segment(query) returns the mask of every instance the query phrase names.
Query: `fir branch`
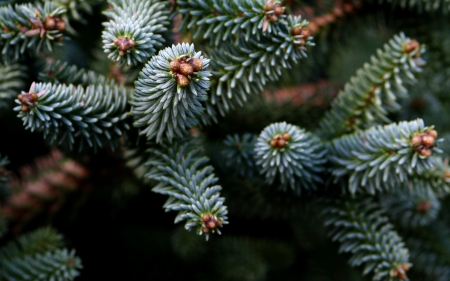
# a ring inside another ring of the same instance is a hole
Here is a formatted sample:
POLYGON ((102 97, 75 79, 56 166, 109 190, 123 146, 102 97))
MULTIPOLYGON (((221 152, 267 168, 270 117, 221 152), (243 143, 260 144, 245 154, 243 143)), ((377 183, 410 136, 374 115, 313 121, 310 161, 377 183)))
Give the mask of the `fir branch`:
POLYGON ((209 59, 204 58, 200 52, 195 52, 194 45, 183 43, 162 50, 147 63, 136 81, 136 89, 132 103, 133 107, 131 113, 135 118, 134 127, 144 127, 140 134, 145 135, 150 140, 156 137, 156 142, 161 142, 164 136, 170 141, 175 137, 181 137, 186 134, 186 130, 197 124, 197 117, 203 110, 202 102, 206 100, 206 92, 209 87, 209 79, 210 73, 206 70, 209 65, 209 59))
POLYGON ((420 186, 410 185, 412 186, 398 187, 388 192, 387 194, 383 194, 380 198, 380 204, 394 221, 405 228, 410 228, 414 229, 420 227, 428 225, 436 219, 439 211, 440 211, 440 203, 437 197, 432 190, 424 188, 420 186))
POLYGON ((13 99, 24 85, 24 79, 26 76, 26 71, 25 73, 26 68, 22 65, 16 62, 11 64, 2 64, 0 61, 0 108, 8 106, 9 102, 13 100, 13 99))
POLYGON ((255 154, 254 147, 257 139, 257 135, 248 134, 244 134, 241 136, 237 134, 232 135, 228 135, 224 141, 225 147, 222 153, 226 158, 225 166, 229 169, 231 169, 233 174, 238 175, 242 177, 253 177, 257 172, 255 160, 254 155, 255 154))
POLYGON ((227 224, 227 209, 224 203, 224 198, 220 196, 219 192, 222 188, 218 185, 213 185, 218 181, 213 172, 213 167, 204 165, 208 162, 208 158, 202 155, 201 150, 193 144, 193 140, 189 141, 185 141, 177 142, 170 146, 162 145, 159 147, 148 149, 152 156, 147 163, 151 168, 150 172, 145 177, 159 182, 153 189, 154 192, 170 196, 164 205, 165 211, 180 211, 175 219, 175 223, 186 220, 185 228, 188 230, 195 229, 199 235, 205 234, 207 240, 210 233, 216 232, 220 234, 220 228, 223 224, 227 224))
POLYGON ((286 16, 284 13, 284 7, 281 6, 280 1, 275 1, 257 0, 253 1, 241 0, 224 0, 220 1, 212 0, 178 0, 176 3, 183 18, 180 29, 185 28, 190 30, 194 29, 194 38, 201 36, 204 38, 213 38, 217 47, 221 42, 234 37, 234 35, 244 34, 247 41, 255 35, 258 39, 260 33, 275 34, 279 33, 281 27, 286 20, 286 16))
POLYGON ((300 194, 302 189, 317 189, 317 185, 323 182, 320 174, 325 170, 326 154, 326 148, 317 137, 301 128, 283 122, 272 124, 265 128, 259 136, 255 148, 255 152, 256 164, 261 168, 260 173, 265 176, 268 183, 271 184, 277 179, 281 181, 280 188, 285 191, 288 186, 298 194, 300 194))
POLYGON ((388 189, 393 185, 407 181, 410 176, 421 173, 433 167, 432 151, 441 152, 434 144, 442 140, 436 140, 437 134, 435 130, 425 126, 422 119, 409 122, 405 121, 384 126, 378 126, 333 140, 327 147, 330 154, 329 159, 334 166, 331 171, 336 181, 348 176, 348 188, 352 194, 363 189, 372 195, 378 190, 388 189), (424 137, 425 142, 421 141, 424 137))
POLYGON ((79 271, 82 267, 80 258, 76 257, 74 249, 69 252, 67 249, 58 250, 51 252, 50 251, 43 254, 39 254, 32 256, 26 256, 22 258, 16 258, 11 260, 7 260, 2 264, 3 270, 2 275, 8 280, 59 280, 63 281, 68 280, 72 280, 79 275, 79 271))
POLYGON ((168 8, 167 2, 152 0, 147 1, 135 0, 110 1, 111 8, 104 11, 104 14, 112 20, 103 23, 105 29, 102 34, 103 46, 105 53, 107 53, 109 59, 130 65, 135 65, 139 63, 143 63, 156 53, 157 49, 163 46, 164 42, 162 35, 167 29, 169 25, 168 8))
POLYGON ((22 92, 16 101, 20 106, 13 108, 19 112, 18 117, 22 119, 25 128, 34 131, 42 131, 46 139, 51 143, 68 146, 71 150, 77 140, 80 151, 90 146, 96 149, 108 145, 113 149, 118 147, 119 140, 129 128, 127 121, 127 100, 129 95, 128 90, 120 86, 96 85, 85 88, 71 85, 57 85, 38 83, 33 83, 28 93, 22 92))
POLYGON ((331 206, 326 209, 327 220, 326 223, 330 230, 330 235, 333 241, 339 241, 341 245, 338 251, 342 252, 353 253, 349 261, 350 265, 355 266, 364 265, 363 275, 373 272, 373 280, 409 280, 406 276, 406 272, 410 267, 408 250, 405 246, 401 238, 394 229, 378 205, 369 199, 348 201, 337 201, 331 206))
POLYGON ((378 50, 377 57, 373 56, 370 63, 366 63, 350 80, 332 103, 331 108, 320 123, 320 127, 319 136, 330 139, 378 124, 389 122, 388 114, 397 111, 402 107, 397 102, 398 99, 407 97, 407 91, 404 85, 416 81, 415 74, 421 71, 420 67, 423 63, 419 56, 424 51, 417 41, 409 39, 402 32, 384 45, 384 50, 378 50))
POLYGON ((107 84, 112 82, 104 76, 95 72, 91 70, 81 69, 75 65, 71 65, 66 62, 58 60, 56 61, 51 60, 47 60, 45 67, 43 71, 39 72, 38 79, 42 82, 48 82, 56 84, 72 84, 80 86, 85 87, 92 85, 98 85, 107 84))
POLYGON ((221 43, 220 50, 214 49, 211 54, 211 67, 213 77, 211 87, 211 95, 209 103, 217 107, 222 116, 237 105, 242 106, 246 102, 249 95, 260 93, 268 82, 277 80, 282 75, 282 69, 287 69, 291 68, 293 64, 306 57, 306 46, 313 45, 311 37, 307 28, 308 22, 300 17, 288 17, 286 23, 281 26, 277 34, 272 34, 269 36, 263 36, 258 39, 252 38, 247 40, 242 36, 238 38, 237 44, 230 42, 225 42, 221 43))
POLYGON ((44 6, 28 4, 15 5, 14 7, 10 5, 0 7, 0 45, 2 55, 10 56, 16 59, 28 49, 36 54, 44 50, 52 52, 53 48, 52 45, 64 39, 62 33, 64 31, 66 23, 61 17, 66 11, 64 7, 56 7, 52 2, 46 1, 44 6))
POLYGON ((51 228, 42 228, 29 233, 25 234, 18 237, 16 241, 12 241, 0 248, 0 261, 4 262, 10 260, 19 258, 20 259, 26 256, 33 256, 37 254, 44 254, 49 251, 54 251, 63 246, 63 236, 51 228))

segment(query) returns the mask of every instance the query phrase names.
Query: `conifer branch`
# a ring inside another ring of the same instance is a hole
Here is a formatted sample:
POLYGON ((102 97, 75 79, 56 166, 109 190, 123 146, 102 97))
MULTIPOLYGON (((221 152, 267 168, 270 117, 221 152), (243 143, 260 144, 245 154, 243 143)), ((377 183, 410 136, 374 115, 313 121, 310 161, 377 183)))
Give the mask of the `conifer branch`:
POLYGON ((336 180, 348 177, 348 187, 351 193, 363 190, 373 195, 377 190, 389 189, 393 185, 407 181, 413 174, 420 174, 426 170, 432 169, 433 165, 432 151, 441 152, 434 144, 442 140, 436 140, 437 132, 430 127, 426 127, 421 119, 409 122, 405 121, 384 126, 378 126, 333 140, 327 147, 330 154, 329 160, 335 165, 332 169, 332 174, 336 180))
POLYGON ((167 29, 169 25, 168 8, 167 1, 147 0, 149 1, 135 0, 115 0, 110 2, 111 7, 103 13, 111 20, 103 23, 105 29, 102 34, 103 48, 109 59, 130 65, 135 65, 146 61, 155 54, 157 49, 163 46, 164 42, 162 35, 167 29))
POLYGON ((439 9, 441 9, 444 14, 448 13, 450 10, 450 1, 448 0, 387 0, 386 2, 392 3, 394 7, 395 6, 399 5, 401 8, 416 9, 420 12, 425 11, 429 12, 433 12, 439 9))
POLYGON ((326 223, 330 230, 330 235, 333 241, 339 241, 340 245, 339 252, 353 253, 349 261, 350 265, 355 266, 364 265, 363 275, 374 273, 372 280, 376 281, 381 280, 408 280, 406 273, 410 267, 408 249, 406 248, 402 239, 396 232, 379 206, 369 199, 363 199, 365 200, 337 201, 331 206, 326 209, 327 220, 326 223))
POLYGON ((25 67, 17 63, 7 64, 2 64, 0 61, 0 108, 7 107, 9 102, 13 100, 13 99, 17 94, 24 86, 24 79, 26 76, 25 67))
POLYGON ((214 185, 218 180, 214 175, 212 166, 205 166, 209 159, 201 154, 201 150, 191 141, 179 141, 170 146, 162 145, 159 147, 148 149, 152 156, 147 163, 151 168, 150 172, 145 177, 159 182, 153 189, 154 192, 170 196, 164 205, 165 211, 180 211, 175 219, 175 223, 186 220, 185 228, 188 230, 195 229, 199 235, 205 234, 207 240, 209 237, 209 233, 220 233, 219 227, 228 223, 227 218, 227 208, 224 204, 224 198, 220 196, 221 187, 218 185, 214 185))
POLYGON ((245 34, 246 41, 255 36, 259 39, 261 32, 268 34, 277 34, 286 19, 284 12, 284 8, 278 0, 273 1, 259 0, 254 1, 240 0, 235 1, 231 0, 216 1, 214 0, 177 0, 178 11, 183 17, 180 28, 194 29, 194 38, 201 36, 204 38, 214 38, 215 45, 219 45, 220 41, 225 41, 234 37, 234 35, 245 34))
POLYGON ((71 84, 79 86, 86 87, 92 85, 99 85, 112 83, 112 81, 106 78, 106 77, 91 70, 81 69, 75 65, 71 65, 66 62, 58 60, 56 61, 51 60, 47 60, 45 67, 43 71, 39 72, 38 77, 41 82, 47 82, 57 84, 71 84))
POLYGON ((131 113, 135 118, 134 126, 143 128, 140 135, 146 135, 149 140, 156 138, 156 142, 161 142, 165 136, 169 141, 176 137, 182 137, 186 134, 186 130, 197 124, 199 115, 203 110, 202 102, 206 100, 206 92, 209 87, 209 78, 210 74, 208 70, 209 60, 203 57, 200 52, 195 52, 193 44, 182 43, 162 50, 147 63, 139 75, 132 103, 133 107, 131 113))
POLYGON ((325 116, 320 123, 320 127, 319 136, 328 139, 339 137, 345 134, 351 133, 359 129, 365 129, 375 125, 390 122, 387 114, 398 111, 401 107, 396 100, 407 97, 407 92, 405 85, 416 81, 415 74, 421 71, 420 66, 424 63, 420 58, 423 49, 416 40, 408 39, 402 32, 384 45, 384 50, 378 50, 377 57, 373 56, 370 63, 366 63, 350 80, 332 103, 331 110, 326 112, 325 116))
POLYGON ((288 17, 285 24, 281 25, 277 34, 271 34, 257 39, 251 38, 247 40, 241 35, 237 40, 237 44, 230 42, 222 42, 220 51, 214 49, 211 56, 212 81, 210 103, 218 108, 221 116, 237 105, 242 106, 246 102, 249 95, 256 94, 262 92, 265 84, 271 81, 276 81, 281 75, 283 69, 290 68, 301 59, 306 57, 306 46, 313 45, 311 37, 307 28, 308 22, 300 17, 288 17))
POLYGON ((39 254, 32 256, 26 256, 22 258, 16 258, 11 260, 7 260, 2 264, 3 270, 2 275, 8 280, 62 280, 60 281, 72 280, 80 274, 78 270, 82 268, 81 259, 75 256, 75 250, 59 249, 53 252, 48 252, 44 254, 39 254))
POLYGON ((440 211, 440 203, 437 197, 431 189, 427 189, 420 186, 417 186, 413 185, 402 187, 398 187, 389 191, 387 194, 383 194, 380 198, 380 204, 394 221, 403 227, 409 229, 413 229, 428 225, 436 219, 439 211, 440 211))
POLYGON ((265 176, 268 183, 272 184, 277 178, 280 182, 280 188, 285 191, 288 186, 298 194, 300 194, 302 189, 317 189, 317 185, 323 182, 320 174, 325 170, 326 154, 326 148, 317 137, 301 128, 283 122, 271 124, 262 131, 258 138, 255 148, 256 165, 261 169, 260 173, 265 176))
POLYGON ((128 90, 120 86, 94 85, 86 88, 69 85, 53 85, 49 83, 33 83, 28 93, 22 92, 16 101, 20 106, 13 108, 19 112, 18 117, 22 119, 25 128, 34 131, 42 131, 45 137, 49 142, 67 146, 72 149, 76 141, 80 151, 90 146, 95 149, 108 145, 113 149, 118 147, 119 140, 129 128, 127 121, 127 110, 128 90))
POLYGON ((64 39, 62 33, 65 29, 66 23, 61 17, 66 11, 64 7, 57 7, 51 2, 46 1, 44 5, 38 4, 35 6, 31 4, 24 4, 12 6, 10 5, 0 7, 0 46, 2 55, 8 57, 12 57, 17 60, 21 54, 28 50, 35 54, 44 50, 49 51, 53 50, 52 45, 64 39))

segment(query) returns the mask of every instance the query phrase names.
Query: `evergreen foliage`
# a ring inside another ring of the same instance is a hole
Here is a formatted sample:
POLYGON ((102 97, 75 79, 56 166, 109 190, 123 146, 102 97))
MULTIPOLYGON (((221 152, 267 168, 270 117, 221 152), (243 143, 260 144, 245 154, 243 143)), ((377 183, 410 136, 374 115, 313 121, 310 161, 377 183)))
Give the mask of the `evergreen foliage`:
POLYGON ((340 246, 339 251, 352 253, 349 263, 353 266, 357 266, 364 265, 363 274, 373 273, 373 280, 406 280, 406 271, 410 269, 409 258, 409 253, 401 238, 396 232, 381 208, 376 203, 369 199, 365 199, 358 202, 349 200, 345 201, 341 200, 337 201, 334 206, 328 207, 326 211, 327 217, 326 225, 330 227, 330 235, 334 241, 340 241, 340 246))
POLYGON ((312 134, 293 125, 283 122, 271 124, 262 131, 255 146, 255 153, 256 163, 260 169, 260 173, 264 175, 269 184, 272 184, 276 179, 280 181, 280 189, 285 190, 289 187, 299 195, 302 189, 317 189, 317 185, 324 182, 319 174, 325 170, 326 154, 326 150, 319 139, 312 134))
POLYGON ((1 54, 6 58, 12 57, 17 60, 20 54, 22 54, 26 51, 30 51, 35 54, 42 51, 53 51, 53 44, 58 41, 63 39, 62 31, 66 28, 64 21, 60 21, 59 17, 66 12, 65 8, 60 6, 58 7, 51 2, 45 2, 44 5, 21 4, 0 6, 0 18, 2 18, 0 32, 0 42, 1 54), (51 25, 48 21, 52 21, 51 25))
POLYGON ((200 52, 195 52, 193 43, 191 45, 183 43, 160 51, 158 55, 153 57, 145 66, 136 82, 136 89, 132 103, 132 114, 135 120, 134 125, 137 127, 145 127, 139 134, 146 135, 149 140, 156 138, 156 142, 162 142, 164 136, 170 141, 175 137, 182 137, 186 134, 186 130, 197 124, 197 117, 203 110, 202 102, 206 100, 206 92, 209 87, 209 79, 210 73, 206 70, 209 64, 209 60, 203 57, 200 52), (196 69, 192 67, 192 61, 200 61, 201 66, 196 69))
POLYGON ((112 148, 117 148, 120 137, 130 128, 127 122, 128 96, 127 89, 118 86, 96 85, 84 88, 71 85, 43 83, 33 83, 28 93, 23 92, 15 102, 23 105, 13 108, 19 112, 18 117, 22 119, 25 127, 32 131, 43 131, 44 136, 50 143, 65 144, 72 148, 76 141, 80 151, 91 146, 95 149, 105 146, 105 142, 112 148))
POLYGON ((209 159, 201 154, 201 149, 197 146, 192 141, 179 141, 170 146, 162 145, 160 149, 150 148, 149 151, 152 156, 147 163, 151 168, 150 172, 145 176, 151 179, 159 182, 153 189, 154 192, 164 194, 170 196, 164 205, 165 211, 178 211, 178 215, 175 219, 175 223, 186 220, 185 228, 188 230, 195 229, 198 234, 205 234, 207 241, 210 233, 221 233, 219 228, 224 224, 228 224, 227 217, 227 209, 224 204, 224 198, 220 196, 219 192, 222 188, 214 183, 218 181, 213 172, 213 166, 205 165, 209 159))
POLYGON ((257 136, 250 134, 245 134, 241 136, 237 134, 232 135, 227 135, 226 139, 224 140, 225 148, 222 152, 226 159, 225 166, 233 171, 234 174, 242 177, 246 177, 250 178, 254 176, 257 172, 255 161, 255 156, 254 145, 256 144, 257 136))
POLYGON ((364 129, 377 124, 381 124, 389 122, 388 113, 399 111, 400 105, 396 100, 407 97, 407 90, 404 85, 416 81, 415 74, 421 71, 421 66, 423 62, 420 58, 420 53, 424 51, 417 41, 410 39, 401 33, 392 39, 384 46, 384 50, 377 50, 377 57, 371 57, 371 63, 366 63, 363 68, 358 70, 356 76, 352 77, 338 96, 332 103, 332 107, 321 122, 319 136, 330 139, 347 134, 359 129, 364 129))
POLYGON ((378 126, 333 140, 328 146, 331 163, 335 165, 332 170, 335 181, 343 178, 348 177, 348 187, 350 192, 354 193, 362 189, 372 194, 379 190, 387 189, 393 185, 407 181, 408 177, 415 174, 419 174, 433 167, 433 158, 430 156, 433 150, 439 152, 438 148, 434 147, 434 143, 438 141, 433 138, 433 146, 425 146, 421 143, 420 136, 427 135, 433 128, 426 127, 421 119, 418 120, 383 126, 378 126), (418 137, 420 143, 414 143, 418 137))
POLYGON ((102 40, 105 52, 111 60, 132 65, 144 62, 156 53, 157 48, 163 47, 165 41, 162 35, 167 29, 169 22, 167 2, 152 0, 148 1, 130 0, 117 1, 113 0, 108 3, 112 6, 103 12, 111 20, 103 23, 105 29, 102 34, 102 40))

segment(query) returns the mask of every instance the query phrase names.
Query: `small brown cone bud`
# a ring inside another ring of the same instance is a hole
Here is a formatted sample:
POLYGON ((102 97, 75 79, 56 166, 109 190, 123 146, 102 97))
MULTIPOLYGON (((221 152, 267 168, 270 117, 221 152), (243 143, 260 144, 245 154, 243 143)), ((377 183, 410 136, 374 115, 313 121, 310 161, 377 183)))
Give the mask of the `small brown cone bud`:
POLYGON ((284 133, 282 136, 285 141, 288 142, 289 142, 291 138, 289 133, 284 133))
POLYGON ((216 223, 217 227, 221 227, 222 225, 222 220, 218 219, 217 221, 216 219, 216 223))
POLYGON ((193 74, 194 70, 192 65, 188 63, 181 63, 180 68, 180 73, 183 75, 188 76, 193 74))
POLYGON ((422 213, 426 213, 430 210, 431 206, 431 202, 427 201, 425 201, 418 203, 416 206, 416 211, 422 213))
POLYGON ((403 51, 408 54, 420 48, 420 44, 416 40, 412 40, 408 42, 406 42, 403 46, 403 51))
POLYGON ((46 30, 52 30, 56 29, 56 22, 55 18, 51 17, 52 16, 47 16, 44 21, 44 24, 43 25, 46 30))
POLYGON ((275 6, 272 2, 268 2, 265 7, 264 10, 266 11, 270 11, 274 10, 275 6))
POLYGON ((178 84, 180 87, 184 87, 188 85, 189 85, 190 81, 189 81, 188 77, 187 77, 183 75, 177 75, 176 78, 176 80, 178 84))
POLYGON ((216 223, 215 220, 210 220, 210 221, 206 223, 206 227, 210 229, 214 229, 216 227, 216 223))
POLYGON ((21 111, 25 112, 29 111, 30 107, 29 109, 29 106, 25 105, 22 105, 21 110, 21 111))
POLYGON ((201 70, 202 70, 203 66, 203 63, 201 59, 196 58, 192 58, 189 62, 193 68, 194 71, 197 72, 201 70))
POLYGON ((431 156, 432 152, 433 151, 429 148, 422 148, 419 152, 420 155, 427 157, 431 156))
POLYGON ((278 21, 278 17, 274 14, 272 14, 269 16, 269 20, 272 22, 277 22, 278 21))
POLYGON ((270 146, 274 148, 278 147, 277 146, 277 140, 276 139, 272 139, 270 142, 270 146))
POLYGON ((277 147, 280 148, 284 148, 286 145, 286 141, 284 139, 281 139, 277 140, 277 147))
POLYGON ((299 26, 295 26, 293 27, 291 32, 293 36, 296 36, 301 34, 302 30, 303 29, 299 26))
POLYGON ((178 72, 180 69, 180 61, 177 59, 173 60, 169 63, 169 66, 172 72, 178 72))
POLYGON ((30 94, 31 100, 33 103, 37 101, 38 99, 38 95, 36 93, 32 93, 30 94))
POLYGON ((284 12, 284 7, 277 5, 274 8, 274 12, 276 16, 279 16, 283 14, 284 12))
POLYGON ((301 30, 301 34, 303 37, 303 39, 308 39, 306 38, 310 37, 310 33, 308 29, 305 28, 301 30))
POLYGON ((21 103, 23 100, 23 95, 21 94, 18 95, 18 99, 21 103))
POLYGON ((201 219, 203 223, 206 223, 212 219, 212 216, 209 214, 203 214, 201 219))
POLYGON ((56 24, 56 28, 57 30, 62 32, 63 30, 64 32, 65 28, 66 24, 64 20, 60 18, 55 18, 57 19, 56 24))
POLYGON ((422 144, 427 147, 430 147, 434 145, 435 144, 435 140, 432 136, 428 135, 424 135, 422 138, 422 144))
POLYGON ((447 179, 450 178, 450 171, 448 171, 444 173, 443 176, 443 177, 447 179))
POLYGON ((417 147, 421 145, 422 143, 422 136, 420 134, 416 134, 416 136, 415 134, 411 140, 411 143, 413 147, 417 147))
POLYGON ((209 232, 209 228, 205 227, 206 228, 202 228, 202 230, 204 233, 208 233, 209 232))
POLYGON ((436 130, 429 130, 428 129, 427 134, 435 139, 438 137, 438 134, 436 130))

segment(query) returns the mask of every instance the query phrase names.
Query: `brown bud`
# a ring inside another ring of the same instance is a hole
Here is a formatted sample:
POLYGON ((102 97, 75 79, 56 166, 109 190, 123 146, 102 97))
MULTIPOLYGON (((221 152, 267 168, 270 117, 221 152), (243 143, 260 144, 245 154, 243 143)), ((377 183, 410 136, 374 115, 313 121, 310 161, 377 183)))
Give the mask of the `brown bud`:
POLYGON ((32 93, 30 94, 31 100, 33 103, 37 101, 38 99, 38 95, 36 93, 32 93))
POLYGON ((310 33, 308 29, 305 28, 301 30, 301 34, 303 37, 301 38, 306 39, 309 37, 310 37, 310 33))
POLYGON ((203 214, 201 219, 203 223, 206 223, 212 219, 212 215, 208 214, 203 214))
POLYGON ((274 10, 275 6, 273 3, 274 2, 268 2, 265 7, 264 10, 266 11, 270 11, 274 10))
POLYGON ((406 42, 403 46, 403 51, 408 54, 420 48, 420 44, 416 40, 412 40, 408 42, 406 42))
POLYGON ((220 219, 216 220, 216 223, 217 227, 221 227, 222 225, 222 221, 223 220, 220 219))
POLYGON ((418 203, 416 206, 416 211, 422 213, 426 213, 430 210, 431 206, 431 202, 427 201, 425 201, 418 203))
POLYGON ((286 145, 286 141, 284 139, 281 139, 277 140, 277 147, 280 148, 284 148, 286 145))
POLYGON ((46 30, 54 30, 56 27, 56 21, 53 17, 49 16, 47 16, 44 21, 44 24, 43 25, 46 30))
POLYGON ((178 72, 180 69, 180 61, 177 59, 173 60, 169 63, 169 66, 172 72, 178 72))
POLYGON ((180 73, 183 75, 188 76, 193 74, 194 70, 192 65, 188 63, 181 63, 180 68, 180 73))
POLYGON ((196 58, 192 58, 189 62, 191 66, 192 66, 194 71, 197 72, 201 70, 202 70, 203 66, 203 63, 201 59, 196 58))
POLYGON ((209 232, 209 228, 205 227, 203 229, 202 227, 202 231, 205 233, 208 233, 209 232))
POLYGON ((427 134, 435 139, 438 137, 438 134, 436 130, 429 130, 428 129, 427 134))
POLYGON ((136 45, 133 39, 126 37, 118 37, 120 38, 115 38, 113 42, 115 46, 119 49, 119 55, 123 56, 136 45))
POLYGON ((427 147, 430 147, 434 145, 435 144, 435 140, 432 136, 428 135, 424 135, 422 138, 422 144, 427 147))
POLYGON ((444 173, 443 176, 443 177, 447 179, 450 178, 450 171, 448 171, 444 173))
POLYGON ((411 140, 411 143, 413 147, 417 147, 421 145, 422 143, 422 136, 420 134, 416 134, 416 136, 415 134, 411 140))
POLYGON ((63 30, 64 32, 65 28, 66 24, 64 20, 60 18, 55 18, 56 20, 56 28, 57 30, 62 32, 63 30))
POLYGON ((432 152, 433 151, 429 148, 425 147, 423 148, 418 151, 420 155, 427 157, 431 156, 432 152))
POLYGON ((21 94, 18 95, 18 99, 21 103, 23 100, 23 95, 21 94))
POLYGON ((285 141, 288 142, 289 142, 291 138, 289 133, 284 133, 282 136, 285 141))
POLYGON ((216 221, 214 220, 210 220, 210 221, 206 223, 206 227, 210 229, 214 229, 216 226, 216 221))
POLYGON ((30 107, 26 105, 22 105, 21 110, 21 111, 26 112, 30 110, 30 107))
POLYGON ((176 78, 176 80, 178 84, 180 87, 184 87, 188 85, 189 85, 190 81, 187 76, 181 75, 177 75, 176 78))
POLYGON ((277 16, 279 16, 283 14, 284 12, 284 7, 277 5, 274 8, 274 14, 277 16))
POLYGON ((269 20, 272 22, 277 22, 278 21, 278 17, 274 14, 272 14, 269 16, 269 20))
POLYGON ((295 26, 293 27, 291 32, 293 36, 296 36, 301 34, 302 30, 303 29, 299 26, 295 26))
POLYGON ((272 139, 270 142, 270 146, 274 148, 278 147, 277 146, 277 140, 276 139, 272 139))

